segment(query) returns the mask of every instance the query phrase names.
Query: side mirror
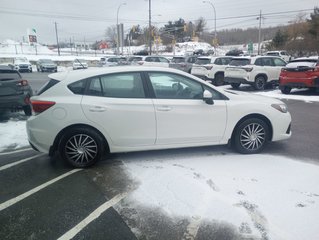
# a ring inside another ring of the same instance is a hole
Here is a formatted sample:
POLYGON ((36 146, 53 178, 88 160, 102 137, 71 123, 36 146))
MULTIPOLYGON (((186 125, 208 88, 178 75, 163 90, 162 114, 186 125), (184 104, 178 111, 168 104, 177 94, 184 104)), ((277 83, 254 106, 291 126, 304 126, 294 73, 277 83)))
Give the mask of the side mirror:
POLYGON ((203 95, 203 102, 204 100, 207 104, 212 105, 214 104, 213 97, 211 92, 207 90, 204 90, 203 95))

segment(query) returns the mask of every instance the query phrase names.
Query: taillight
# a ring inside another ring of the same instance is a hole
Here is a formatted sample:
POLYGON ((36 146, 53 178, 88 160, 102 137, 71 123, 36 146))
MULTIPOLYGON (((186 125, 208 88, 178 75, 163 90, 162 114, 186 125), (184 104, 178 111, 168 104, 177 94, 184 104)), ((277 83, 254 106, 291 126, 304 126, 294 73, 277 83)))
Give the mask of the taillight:
POLYGON ((41 113, 48 109, 54 105, 55 105, 55 102, 49 101, 32 100, 31 101, 32 107, 34 112, 37 114, 41 113))
POLYGON ((145 63, 143 61, 139 61, 138 63, 139 65, 143 65, 145 63))
POLYGON ((19 86, 28 86, 28 81, 26 80, 21 80, 16 84, 19 86))

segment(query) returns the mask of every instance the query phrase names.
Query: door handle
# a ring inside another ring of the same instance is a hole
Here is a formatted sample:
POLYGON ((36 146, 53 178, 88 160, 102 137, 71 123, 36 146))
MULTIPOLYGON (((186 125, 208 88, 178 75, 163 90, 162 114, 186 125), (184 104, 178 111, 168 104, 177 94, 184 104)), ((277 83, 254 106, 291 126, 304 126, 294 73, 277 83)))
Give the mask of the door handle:
POLYGON ((157 110, 160 111, 170 111, 173 109, 171 107, 167 106, 161 106, 163 107, 158 107, 157 110))
POLYGON ((106 108, 98 106, 92 106, 94 107, 91 107, 90 106, 89 111, 94 112, 103 112, 107 110, 106 108))

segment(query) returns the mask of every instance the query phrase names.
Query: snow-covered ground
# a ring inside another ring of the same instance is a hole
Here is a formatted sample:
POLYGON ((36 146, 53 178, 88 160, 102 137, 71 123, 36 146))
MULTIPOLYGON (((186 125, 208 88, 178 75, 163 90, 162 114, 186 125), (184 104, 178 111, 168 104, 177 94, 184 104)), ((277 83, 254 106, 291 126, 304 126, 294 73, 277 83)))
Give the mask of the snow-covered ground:
POLYGON ((259 239, 280 240, 317 240, 319 235, 319 166, 300 162, 288 158, 272 155, 243 155, 231 153, 223 153, 205 149, 201 152, 188 150, 184 153, 180 152, 142 156, 126 159, 122 159, 125 164, 126 170, 133 180, 139 184, 136 189, 125 201, 124 206, 131 208, 137 208, 157 209, 173 220, 187 218, 190 222, 191 229, 198 228, 201 222, 212 223, 216 222, 231 224, 241 234, 259 239))

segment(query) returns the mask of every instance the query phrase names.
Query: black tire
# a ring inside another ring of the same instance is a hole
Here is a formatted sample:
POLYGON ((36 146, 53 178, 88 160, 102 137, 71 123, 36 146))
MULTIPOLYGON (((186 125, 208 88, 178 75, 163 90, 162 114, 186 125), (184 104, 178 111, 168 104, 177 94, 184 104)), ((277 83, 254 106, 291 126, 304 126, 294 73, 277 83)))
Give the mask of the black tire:
POLYGON ((72 166, 78 168, 83 168, 91 166, 101 159, 104 153, 105 146, 102 138, 99 133, 92 129, 83 127, 76 127, 78 128, 73 128, 67 131, 62 137, 58 147, 60 155, 61 155, 62 159, 72 166))
POLYGON ((213 83, 215 86, 219 86, 224 85, 224 74, 220 73, 218 73, 217 75, 216 73, 213 83))
POLYGON ((232 88, 237 89, 238 89, 241 84, 242 83, 231 83, 232 88))
POLYGON ((258 76, 255 78, 254 87, 257 90, 264 90, 266 85, 266 80, 264 76, 258 76))
POLYGON ((244 154, 253 154, 261 152, 267 143, 269 138, 269 128, 267 124, 262 120, 258 118, 251 118, 241 122, 235 130, 232 141, 233 141, 233 145, 238 152, 244 154))
POLYGON ((292 88, 287 86, 283 86, 285 87, 281 88, 281 92, 284 94, 289 94, 290 93, 292 88))
POLYGON ((23 105, 23 110, 26 116, 31 116, 32 114, 32 107, 29 105, 25 105, 24 107, 23 105))

